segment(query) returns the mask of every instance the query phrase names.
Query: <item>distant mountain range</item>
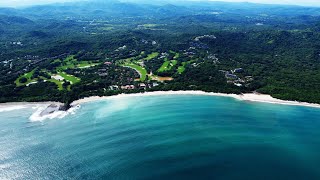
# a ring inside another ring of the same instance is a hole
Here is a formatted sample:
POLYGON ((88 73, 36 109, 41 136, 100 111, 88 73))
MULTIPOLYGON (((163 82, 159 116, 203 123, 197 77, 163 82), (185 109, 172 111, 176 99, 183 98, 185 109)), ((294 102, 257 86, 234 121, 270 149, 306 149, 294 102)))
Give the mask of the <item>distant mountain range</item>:
POLYGON ((246 15, 256 15, 263 14, 271 16, 273 15, 282 16, 297 16, 301 15, 320 16, 320 8, 305 7, 297 6, 275 5, 268 5, 249 3, 238 3, 216 2, 199 2, 185 1, 182 3, 178 1, 172 1, 168 0, 164 1, 151 1, 139 0, 134 3, 129 0, 125 0, 121 2, 117 0, 103 1, 105 0, 96 0, 92 1, 88 1, 50 4, 17 9, 11 8, 0 8, 0 15, 15 16, 21 16, 29 18, 55 18, 78 17, 96 18, 103 17, 144 16, 153 16, 161 18, 170 16, 198 14, 218 13, 226 13, 246 15))

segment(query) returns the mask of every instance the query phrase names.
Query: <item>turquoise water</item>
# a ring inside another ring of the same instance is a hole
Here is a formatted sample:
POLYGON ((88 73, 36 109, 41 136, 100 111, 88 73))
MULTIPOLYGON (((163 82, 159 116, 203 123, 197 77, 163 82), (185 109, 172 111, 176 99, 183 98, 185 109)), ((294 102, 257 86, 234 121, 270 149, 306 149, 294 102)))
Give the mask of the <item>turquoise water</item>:
POLYGON ((244 102, 230 98, 209 96, 174 95, 169 96, 139 97, 122 98, 84 104, 74 115, 69 115, 62 119, 54 119, 41 122, 32 122, 28 119, 34 110, 19 110, 0 113, 0 179, 124 179, 128 180, 143 179, 247 179, 291 179, 320 179, 320 109, 303 107, 244 102))

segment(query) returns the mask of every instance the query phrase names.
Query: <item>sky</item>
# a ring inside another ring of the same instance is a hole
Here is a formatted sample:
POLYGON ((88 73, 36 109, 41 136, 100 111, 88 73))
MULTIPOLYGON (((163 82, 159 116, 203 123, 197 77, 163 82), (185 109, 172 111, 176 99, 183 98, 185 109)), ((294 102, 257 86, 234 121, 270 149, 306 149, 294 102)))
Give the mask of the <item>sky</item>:
MULTIPOLYGON (((277 4, 290 4, 295 5, 314 6, 320 6, 320 0, 212 0, 214 1, 218 1, 237 2, 251 2, 258 3, 277 4)), ((9 7, 13 7, 26 6, 43 4, 67 2, 74 1, 80 1, 78 0, 0 0, 0 6, 4 7, 8 6, 9 7)), ((192 0, 195 1, 200 1, 198 0, 192 0)), ((210 1, 210 0, 206 0, 208 1, 210 1)), ((179 0, 181 1, 183 0, 179 0)))

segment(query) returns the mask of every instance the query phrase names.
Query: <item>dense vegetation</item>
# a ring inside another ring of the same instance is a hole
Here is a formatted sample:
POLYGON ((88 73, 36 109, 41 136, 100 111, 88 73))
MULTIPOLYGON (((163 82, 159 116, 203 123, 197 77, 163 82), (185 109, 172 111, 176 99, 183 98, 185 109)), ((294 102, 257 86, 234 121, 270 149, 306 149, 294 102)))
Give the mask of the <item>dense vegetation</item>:
POLYGON ((201 90, 213 92, 240 93, 255 91, 272 95, 276 98, 320 103, 320 9, 308 7, 264 5, 244 3, 201 3, 193 2, 182 4, 160 4, 154 5, 123 3, 117 1, 103 2, 98 1, 93 3, 71 3, 31 7, 22 9, 0 8, 0 102, 21 101, 59 101, 69 103, 76 99, 93 95, 109 95, 147 91, 166 90, 201 90))

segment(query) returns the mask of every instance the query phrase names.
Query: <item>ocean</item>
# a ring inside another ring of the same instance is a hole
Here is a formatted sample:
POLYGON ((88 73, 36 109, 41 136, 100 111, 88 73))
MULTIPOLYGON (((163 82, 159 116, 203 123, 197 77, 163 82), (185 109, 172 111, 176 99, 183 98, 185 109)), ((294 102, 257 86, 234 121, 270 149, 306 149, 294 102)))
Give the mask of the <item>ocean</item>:
POLYGON ((163 95, 159 96, 124 97, 85 103, 74 113, 63 117, 36 122, 29 120, 36 109, 16 109, 0 112, 0 179, 82 179, 135 180, 150 179, 154 180, 175 179, 204 179, 227 180, 233 179, 258 180, 268 179, 313 180, 320 180, 320 109, 307 107, 282 105, 242 101, 227 97, 188 95, 163 95))

